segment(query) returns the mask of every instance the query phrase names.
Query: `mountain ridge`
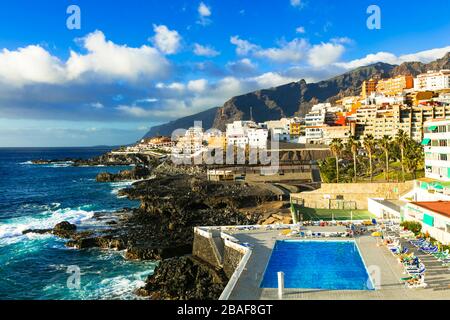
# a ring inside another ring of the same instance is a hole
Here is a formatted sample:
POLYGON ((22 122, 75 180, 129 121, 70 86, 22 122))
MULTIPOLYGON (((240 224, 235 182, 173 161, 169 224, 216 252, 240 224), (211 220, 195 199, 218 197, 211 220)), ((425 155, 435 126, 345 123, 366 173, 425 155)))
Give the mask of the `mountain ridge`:
POLYGON ((304 116, 314 104, 322 102, 333 102, 345 96, 359 95, 363 81, 377 75, 383 78, 410 74, 414 76, 431 70, 450 69, 450 51, 441 58, 427 64, 415 61, 405 62, 399 65, 378 62, 367 66, 363 66, 328 79, 313 83, 307 83, 304 79, 268 89, 262 89, 233 97, 224 103, 223 107, 215 107, 193 115, 175 120, 152 128, 144 137, 150 137, 158 135, 166 135, 170 136, 173 131, 180 128, 188 128, 194 125, 194 121, 202 121, 204 129, 214 128, 225 130, 226 124, 236 120, 243 120, 250 119, 252 114, 254 121, 261 122, 294 116, 304 116))

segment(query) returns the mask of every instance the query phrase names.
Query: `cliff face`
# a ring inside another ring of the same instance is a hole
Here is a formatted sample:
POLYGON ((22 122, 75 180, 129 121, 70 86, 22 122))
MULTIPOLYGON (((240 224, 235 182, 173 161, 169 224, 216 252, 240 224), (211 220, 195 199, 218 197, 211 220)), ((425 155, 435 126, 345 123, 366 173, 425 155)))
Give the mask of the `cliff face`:
POLYGON ((170 135, 173 130, 179 128, 187 128, 193 125, 195 121, 203 121, 203 127, 207 129, 212 127, 224 130, 227 123, 237 120, 247 120, 251 118, 251 112, 254 120, 259 122, 297 115, 304 116, 314 104, 321 102, 332 102, 345 96, 356 95, 360 93, 362 82, 375 75, 379 75, 384 78, 399 75, 411 74, 415 76, 426 71, 450 68, 450 52, 443 57, 426 65, 420 62, 406 62, 398 66, 382 63, 378 63, 368 66, 359 68, 327 80, 314 83, 307 83, 303 80, 268 89, 260 90, 232 98, 220 108, 216 108, 154 128, 145 136, 154 136, 158 134, 170 135))

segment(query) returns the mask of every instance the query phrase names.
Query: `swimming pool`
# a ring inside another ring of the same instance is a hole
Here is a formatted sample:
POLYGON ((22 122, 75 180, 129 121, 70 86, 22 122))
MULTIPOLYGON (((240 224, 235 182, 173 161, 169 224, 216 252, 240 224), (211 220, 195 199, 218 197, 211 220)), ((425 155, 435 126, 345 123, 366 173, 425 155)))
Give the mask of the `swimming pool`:
POLYGON ((261 284, 261 288, 278 288, 277 273, 281 271, 285 273, 285 288, 319 289, 330 290, 374 290, 373 286, 356 243, 353 241, 298 241, 287 240, 276 242, 261 284))

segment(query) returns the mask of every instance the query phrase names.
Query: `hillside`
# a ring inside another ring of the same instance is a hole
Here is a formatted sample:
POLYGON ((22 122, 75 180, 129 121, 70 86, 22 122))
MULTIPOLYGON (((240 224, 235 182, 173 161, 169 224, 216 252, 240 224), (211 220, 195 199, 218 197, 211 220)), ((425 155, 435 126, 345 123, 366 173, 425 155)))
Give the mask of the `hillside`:
POLYGON ((224 130, 227 123, 237 120, 250 119, 250 109, 252 109, 253 120, 259 122, 297 115, 304 116, 314 104, 321 102, 332 102, 346 96, 359 94, 363 81, 375 75, 379 75, 383 78, 406 74, 418 75, 429 70, 450 69, 450 52, 443 57, 426 65, 420 62, 406 62, 398 66, 379 62, 365 67, 361 67, 333 78, 315 83, 307 83, 303 80, 268 89, 259 90, 232 98, 225 103, 222 107, 210 109, 203 112, 152 128, 146 137, 158 135, 169 135, 177 128, 187 128, 193 125, 195 121, 202 121, 205 129, 212 127, 224 130))

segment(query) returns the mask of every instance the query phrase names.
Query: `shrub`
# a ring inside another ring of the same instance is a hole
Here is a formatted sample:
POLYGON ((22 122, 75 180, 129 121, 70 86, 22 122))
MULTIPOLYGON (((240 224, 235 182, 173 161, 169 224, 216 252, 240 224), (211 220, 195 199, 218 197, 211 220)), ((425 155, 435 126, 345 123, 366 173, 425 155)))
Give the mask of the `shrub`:
POLYGON ((416 235, 420 234, 422 230, 422 226, 421 223, 412 221, 405 221, 403 222, 402 222, 401 226, 406 229, 411 231, 416 235))

